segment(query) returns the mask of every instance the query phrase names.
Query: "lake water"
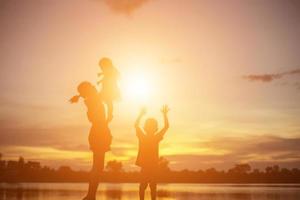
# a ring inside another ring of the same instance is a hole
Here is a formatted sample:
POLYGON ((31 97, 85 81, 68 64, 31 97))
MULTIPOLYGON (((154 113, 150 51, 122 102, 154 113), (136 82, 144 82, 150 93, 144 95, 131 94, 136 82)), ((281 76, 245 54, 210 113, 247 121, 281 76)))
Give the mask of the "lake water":
MULTIPOLYGON (((158 187, 158 200, 237 200, 300 200, 300 184, 160 184, 158 187)), ((0 200, 77 200, 81 200, 84 196, 87 188, 87 184, 77 183, 28 183, 12 184, 0 183, 0 200)), ((138 200, 138 184, 101 184, 98 191, 97 198, 99 200, 138 200)), ((149 190, 145 199, 150 199, 149 190)))

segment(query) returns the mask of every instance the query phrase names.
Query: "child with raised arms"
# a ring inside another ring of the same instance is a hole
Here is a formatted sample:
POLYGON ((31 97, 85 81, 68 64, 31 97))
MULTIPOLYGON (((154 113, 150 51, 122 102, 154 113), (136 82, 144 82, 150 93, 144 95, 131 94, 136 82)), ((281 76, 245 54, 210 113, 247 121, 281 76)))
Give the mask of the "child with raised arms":
POLYGON ((140 121, 142 117, 146 114, 146 110, 142 109, 135 123, 136 134, 138 138, 139 142, 139 147, 137 159, 136 163, 141 169, 141 179, 139 188, 139 192, 140 200, 144 200, 145 192, 148 185, 150 186, 151 194, 151 199, 154 200, 156 199, 156 192, 157 184, 156 177, 158 168, 159 154, 159 143, 163 138, 169 127, 169 123, 167 115, 169 111, 168 105, 164 105, 161 110, 164 118, 164 127, 160 130, 158 130, 158 124, 156 119, 150 118, 146 119, 145 123, 143 128, 140 127, 140 121))

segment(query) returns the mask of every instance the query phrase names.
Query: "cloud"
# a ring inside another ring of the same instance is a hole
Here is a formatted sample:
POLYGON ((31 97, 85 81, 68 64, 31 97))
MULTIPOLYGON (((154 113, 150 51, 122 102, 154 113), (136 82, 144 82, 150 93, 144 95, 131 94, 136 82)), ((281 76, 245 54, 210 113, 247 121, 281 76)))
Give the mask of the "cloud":
POLYGON ((104 0, 105 4, 113 11, 117 13, 122 14, 129 15, 137 9, 139 8, 147 2, 151 0, 104 0))
POLYGON ((280 73, 270 74, 252 74, 243 76, 243 78, 249 81, 256 81, 267 82, 271 82, 277 79, 280 79, 286 76, 295 75, 300 75, 300 69, 296 69, 294 70, 288 71, 280 73))
MULTIPOLYGON (((300 159, 300 137, 289 138, 274 136, 247 136, 243 137, 215 137, 205 141, 183 142, 175 145, 177 150, 162 145, 161 154, 171 161, 171 168, 176 169, 182 169, 186 168, 195 170, 200 169, 206 169, 212 167, 219 169, 228 169, 237 163, 244 162, 248 163, 255 167, 263 168, 269 165, 277 164, 283 167, 299 167, 300 159)), ((89 150, 87 139, 88 127, 82 126, 73 126, 51 127, 46 128, 36 127, 25 128, 23 127, 12 127, 8 120, 0 121, 0 152, 9 157, 15 157, 22 156, 32 159, 43 159, 43 163, 53 162, 55 156, 59 157, 59 162, 71 159, 78 155, 84 157, 88 154, 89 150), (51 149, 42 156, 40 151, 51 149), (48 154, 53 156, 50 160, 47 156, 48 154), (75 155, 70 156, 71 153, 75 155)), ((111 154, 117 159, 120 159, 129 165, 133 165, 136 158, 138 147, 136 140, 115 138, 113 141, 111 154)), ((73 165, 80 166, 85 164, 80 161, 76 161, 73 165)))
POLYGON ((48 111, 55 110, 53 109, 59 110, 59 108, 52 106, 39 104, 27 103, 22 102, 22 100, 14 100, 6 98, 0 97, 0 108, 4 108, 19 109, 35 110, 46 112, 44 111, 48 111))
POLYGON ((88 133, 88 128, 83 126, 73 126, 51 127, 46 128, 40 127, 13 127, 13 124, 9 123, 9 120, 0 120, 0 146, 12 145, 17 146, 36 146, 51 147, 68 150, 70 149, 75 150, 75 149, 79 150, 83 149, 86 142, 86 135, 83 133, 88 133))
POLYGON ((295 84, 294 82, 294 86, 299 90, 300 90, 300 82, 296 82, 295 84))
POLYGON ((247 154, 252 152, 261 154, 271 152, 295 151, 300 151, 300 138, 287 138, 275 136, 265 136, 253 137, 249 136, 244 138, 236 137, 220 137, 207 142, 205 142, 199 145, 218 147, 224 149, 228 149, 232 151, 241 153, 242 154, 247 154))
POLYGON ((289 138, 270 136, 260 136, 258 137, 223 137, 215 138, 205 142, 200 142, 197 144, 193 144, 193 146, 198 146, 198 148, 213 148, 217 150, 225 152, 224 154, 214 154, 213 152, 201 153, 186 153, 179 155, 172 155, 166 156, 172 163, 172 168, 179 169, 187 168, 196 170, 199 169, 205 169, 213 167, 219 169, 227 169, 238 163, 248 163, 255 168, 264 168, 267 166, 276 164, 288 168, 299 167, 300 159, 300 138, 289 138))
POLYGON ((177 64, 182 63, 182 59, 181 59, 177 57, 173 58, 161 58, 161 63, 164 64, 177 64))
POLYGON ((276 79, 279 79, 283 77, 282 75, 278 74, 265 74, 261 75, 248 75, 244 76, 244 78, 250 81, 255 81, 270 82, 276 79))

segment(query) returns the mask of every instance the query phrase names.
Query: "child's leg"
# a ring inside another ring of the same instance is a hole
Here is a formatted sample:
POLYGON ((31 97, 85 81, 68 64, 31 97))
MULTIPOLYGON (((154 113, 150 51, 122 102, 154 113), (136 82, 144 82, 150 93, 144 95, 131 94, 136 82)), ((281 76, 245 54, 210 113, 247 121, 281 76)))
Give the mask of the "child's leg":
POLYGON ((141 182, 139 188, 139 194, 140 200, 144 200, 145 195, 145 191, 147 187, 148 183, 144 182, 141 182))
POLYGON ((113 101, 106 101, 107 106, 108 110, 107 114, 108 113, 107 119, 109 123, 112 119, 113 117, 113 101))
POLYGON ((156 200, 157 186, 157 184, 153 182, 150 183, 151 196, 151 200, 156 200))

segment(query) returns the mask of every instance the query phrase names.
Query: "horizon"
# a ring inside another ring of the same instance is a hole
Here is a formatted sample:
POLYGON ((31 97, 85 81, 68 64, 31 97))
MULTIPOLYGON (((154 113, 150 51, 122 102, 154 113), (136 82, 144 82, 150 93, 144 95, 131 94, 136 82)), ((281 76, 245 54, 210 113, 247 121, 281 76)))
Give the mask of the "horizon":
POLYGON ((247 163, 256 168, 263 169, 267 166, 277 165, 288 168, 300 168, 300 62, 299 58, 300 46, 300 2, 289 0, 270 1, 248 0, 244 1, 232 0, 226 1, 192 0, 187 3, 182 1, 140 0, 129 6, 114 1, 104 0, 76 1, 72 0, 58 1, 18 1, 0 0, 0 34, 1 38, 0 59, 1 70, 0 77, 0 151, 6 160, 16 160, 21 156, 28 160, 37 161, 54 168, 64 165, 71 166, 74 170, 89 169, 91 156, 87 139, 90 127, 82 99, 78 105, 69 104, 68 100, 77 93, 77 85, 85 79, 96 85, 100 70, 98 64, 101 57, 109 57, 120 72, 121 78, 119 85, 123 98, 116 103, 114 117, 110 127, 113 137, 112 147, 105 161, 117 160, 122 162, 126 170, 138 170, 135 164, 138 148, 138 141, 135 134, 134 123, 140 108, 146 105, 148 113, 146 117, 155 117, 162 128, 163 118, 159 110, 164 103, 170 106, 170 129, 166 134, 160 146, 160 155, 170 161, 170 169, 175 170, 187 169, 192 170, 214 168, 221 170, 226 170, 238 163, 247 163))
MULTIPOLYGON (((269 173, 268 170, 275 171, 278 173, 287 173, 287 171, 291 171, 296 170, 298 174, 300 170, 299 168, 283 168, 279 165, 267 166, 263 169, 255 168, 255 166, 252 166, 247 163, 242 163, 236 164, 227 169, 221 169, 219 170, 213 167, 205 169, 198 168, 198 169, 191 170, 187 168, 178 170, 174 170, 170 168, 169 164, 170 164, 168 160, 163 157, 159 157, 164 160, 160 165, 160 170, 170 172, 192 172, 199 173, 197 172, 205 173, 209 173, 210 171, 214 171, 218 173, 223 173, 221 172, 230 173, 237 173, 237 169, 241 167, 244 171, 239 173, 246 173, 246 174, 259 172, 264 173, 269 173)), ((73 169, 72 166, 64 165, 53 167, 45 165, 37 161, 32 160, 28 160, 21 156, 16 160, 5 160, 0 158, 1 165, 1 169, 5 177, 7 171, 19 171, 23 173, 24 167, 25 165, 29 169, 31 169, 33 173, 42 169, 53 170, 58 171, 62 169, 66 169, 75 172, 89 172, 89 170, 79 169, 73 169), (30 165, 37 165, 40 167, 32 169, 30 165)), ((123 165, 122 161, 114 160, 107 160, 103 172, 110 172, 133 173, 139 173, 139 170, 135 169, 129 169, 124 167, 127 167, 123 165)), ((18 175, 14 177, 15 179, 18 175)))

